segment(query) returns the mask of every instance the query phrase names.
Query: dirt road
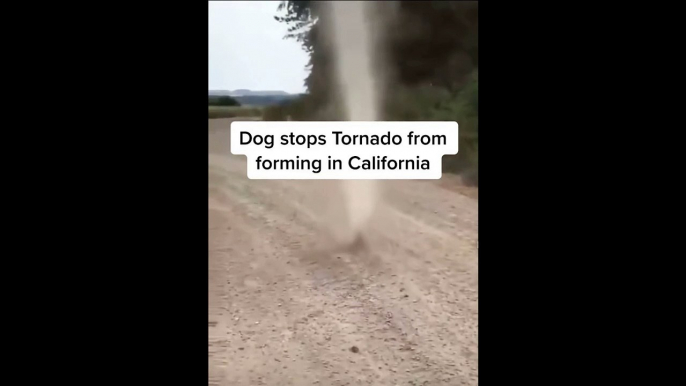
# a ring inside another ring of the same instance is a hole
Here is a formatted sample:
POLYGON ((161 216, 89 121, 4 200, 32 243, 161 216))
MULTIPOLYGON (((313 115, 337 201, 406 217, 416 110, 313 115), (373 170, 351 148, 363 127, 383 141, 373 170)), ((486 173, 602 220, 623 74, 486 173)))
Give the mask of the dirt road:
POLYGON ((321 181, 263 181, 246 179, 245 156, 231 156, 229 149, 229 120, 209 120, 209 385, 216 385, 477 385, 478 348, 477 201, 441 186, 435 181, 394 181, 387 184, 385 202, 367 235, 371 249, 356 254, 323 252, 319 209, 315 204, 322 199, 321 181))

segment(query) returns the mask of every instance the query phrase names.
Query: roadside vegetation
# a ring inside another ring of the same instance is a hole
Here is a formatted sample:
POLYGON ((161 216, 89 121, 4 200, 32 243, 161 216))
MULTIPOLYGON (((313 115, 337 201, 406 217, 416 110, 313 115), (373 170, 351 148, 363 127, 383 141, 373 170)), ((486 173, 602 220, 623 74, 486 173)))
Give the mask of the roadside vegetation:
POLYGON ((211 119, 227 118, 246 117, 260 117, 263 113, 263 109, 259 107, 241 106, 208 106, 208 118, 211 119))
MULTIPOLYGON (((467 184, 478 186, 478 5, 476 1, 389 1, 375 3, 381 16, 392 13, 396 16, 389 22, 381 23, 385 38, 386 73, 393 74, 385 94, 383 120, 454 120, 460 124, 460 150, 456 156, 444 156, 444 171, 459 174, 467 184)), ((323 42, 321 31, 330 21, 314 1, 282 1, 279 6, 280 16, 274 17, 289 26, 289 33, 286 37, 299 41, 310 57, 311 72, 305 81, 307 94, 293 100, 264 108, 263 120, 339 120, 343 117, 333 81, 332 54, 328 45, 323 42)))

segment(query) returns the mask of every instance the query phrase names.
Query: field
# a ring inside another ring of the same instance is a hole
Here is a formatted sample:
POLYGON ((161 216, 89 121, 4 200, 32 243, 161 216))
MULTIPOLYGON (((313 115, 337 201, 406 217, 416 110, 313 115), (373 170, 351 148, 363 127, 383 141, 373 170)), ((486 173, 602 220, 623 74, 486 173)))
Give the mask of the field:
POLYGON ((262 107, 244 106, 208 106, 208 118, 211 119, 223 118, 246 117, 258 117, 262 115, 262 107))

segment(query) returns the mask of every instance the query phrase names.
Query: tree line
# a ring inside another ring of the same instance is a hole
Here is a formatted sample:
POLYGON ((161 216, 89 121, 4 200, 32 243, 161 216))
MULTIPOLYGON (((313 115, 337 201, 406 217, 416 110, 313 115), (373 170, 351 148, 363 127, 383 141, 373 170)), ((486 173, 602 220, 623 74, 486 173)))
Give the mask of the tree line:
MULTIPOLYGON (((471 183, 478 184, 478 1, 388 1, 373 3, 376 13, 373 18, 382 38, 377 52, 384 58, 385 72, 388 78, 383 105, 383 118, 387 120, 456 120, 460 125, 460 152, 454 157, 444 157, 444 170, 463 174, 471 183)), ((339 96, 335 88, 333 68, 334 64, 332 48, 323 35, 332 19, 321 6, 322 2, 308 1, 283 1, 277 6, 282 16, 275 16, 276 20, 288 25, 287 38, 297 40, 309 56, 309 74, 305 80, 308 95, 286 105, 265 111, 265 119, 282 119, 285 114, 297 120, 342 119, 339 96)))
POLYGON ((230 96, 208 96, 208 105, 211 106, 241 106, 241 104, 234 98, 230 96))

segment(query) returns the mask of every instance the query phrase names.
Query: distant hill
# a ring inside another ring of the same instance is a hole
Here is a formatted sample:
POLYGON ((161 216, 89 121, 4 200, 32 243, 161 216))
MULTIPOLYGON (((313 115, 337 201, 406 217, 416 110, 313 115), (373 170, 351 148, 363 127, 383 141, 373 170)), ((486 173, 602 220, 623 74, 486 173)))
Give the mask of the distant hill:
POLYGON ((302 94, 290 94, 284 91, 256 91, 244 89, 237 90, 208 90, 208 96, 210 100, 222 96, 230 96, 237 100, 242 106, 265 106, 279 104, 299 97, 302 94))
POLYGON ((255 91, 242 89, 240 90, 235 90, 231 92, 231 96, 288 96, 292 94, 280 90, 276 91, 255 91))
POLYGON ((287 96, 292 95, 284 91, 278 90, 255 91, 246 89, 240 89, 236 90, 209 90, 208 94, 212 96, 222 96, 226 95, 234 97, 237 96, 287 96))

